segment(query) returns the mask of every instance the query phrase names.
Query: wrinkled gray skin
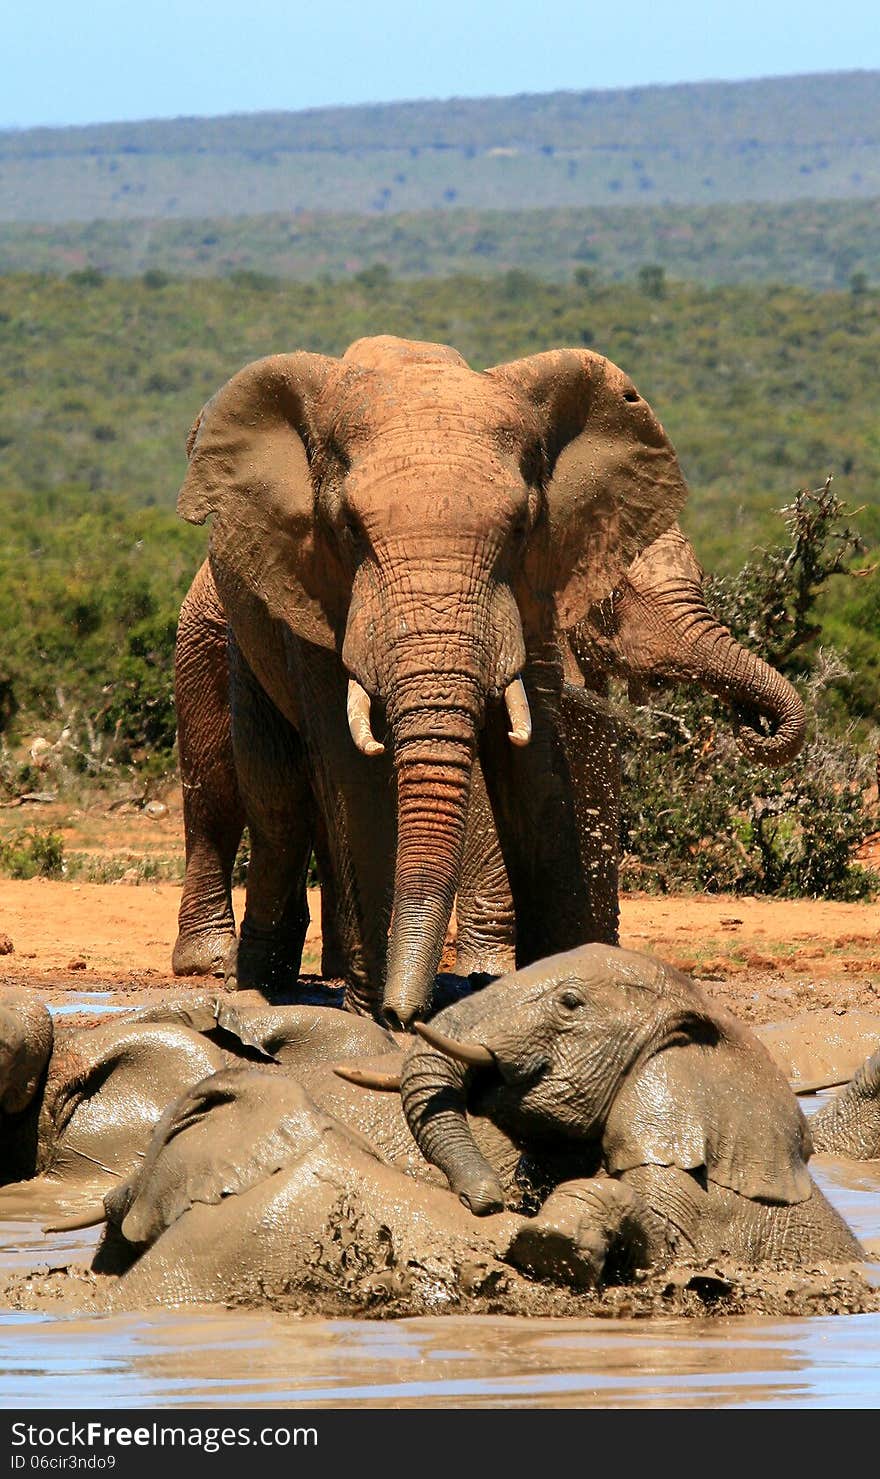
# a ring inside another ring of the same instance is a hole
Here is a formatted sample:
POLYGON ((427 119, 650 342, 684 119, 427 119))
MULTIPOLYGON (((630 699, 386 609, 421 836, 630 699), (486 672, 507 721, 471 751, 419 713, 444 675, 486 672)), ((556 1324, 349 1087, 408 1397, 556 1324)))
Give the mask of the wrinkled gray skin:
POLYGON ((253 1066, 220 1072, 187 1092, 165 1114, 140 1168, 105 1200, 109 1222, 93 1266, 98 1274, 119 1275, 100 1290, 114 1310, 161 1303, 245 1299, 257 1301, 303 1289, 339 1300, 378 1292, 405 1297, 409 1305, 435 1311, 464 1291, 476 1292, 496 1277, 517 1278, 498 1262, 523 1222, 508 1212, 478 1222, 443 1187, 428 1185, 384 1163, 368 1140, 320 1109, 296 1080, 286 1074, 253 1066))
POLYGON ((861 1067, 847 1086, 811 1119, 810 1126, 815 1150, 858 1160, 880 1159, 880 1048, 861 1067))
MULTIPOLYGON (((584 873, 588 886, 581 940, 617 943, 621 739, 617 722, 602 701, 611 676, 628 681, 634 696, 660 682, 695 681, 734 708, 739 746, 750 758, 769 765, 786 764, 801 747, 805 721, 803 706, 792 685, 741 645, 709 613, 703 593, 703 572, 690 545, 676 524, 635 559, 612 594, 560 640, 559 658, 567 678, 559 697, 559 721, 584 873)), ((172 967, 178 975, 235 972, 235 928, 231 898, 232 867, 245 820, 236 774, 229 701, 228 624, 208 565, 199 570, 182 608, 176 648, 176 690, 187 863, 172 967)), ((516 966, 516 916, 508 873, 480 763, 475 760, 457 897, 456 973, 463 976, 501 975, 516 966)), ((347 975, 347 957, 339 939, 332 860, 320 807, 312 800, 296 825, 311 831, 322 884, 322 974, 329 979, 347 975)), ((290 915, 291 930, 281 956, 288 981, 298 973, 308 914, 303 891, 290 915)))
MULTIPOLYGON (((810 1130, 783 1076, 750 1031, 713 1005, 686 977, 650 957, 593 944, 517 972, 437 1015, 401 1059, 399 1099, 424 1158, 443 1172, 455 1197, 429 1184, 387 1133, 397 1109, 395 1094, 374 1094, 379 1111, 357 1110, 357 1091, 342 1083, 336 1101, 314 1102, 322 1070, 303 1070, 294 1079, 271 1068, 241 1067, 199 1083, 166 1111, 140 1168, 105 1200, 108 1223, 95 1270, 121 1276, 111 1295, 116 1308, 152 1300, 245 1297, 297 1287, 363 1293, 377 1277, 386 1290, 448 1299, 466 1282, 479 1289, 501 1264, 580 1288, 628 1275, 632 1269, 722 1257, 749 1264, 861 1260, 864 1251, 809 1176, 810 1130), (504 1210, 520 1192, 474 1133, 473 1103, 490 1111, 510 1145, 563 1175, 532 1217, 504 1210), (594 1173, 571 1175, 578 1159, 594 1173)), ((852 1090, 865 1096, 859 1075, 852 1090)))
POLYGON ((809 1176, 810 1131, 789 1086, 760 1043, 746 1028, 713 1005, 689 979, 653 958, 594 944, 520 970, 439 1014, 423 1031, 445 1033, 446 1050, 420 1043, 407 1053, 402 1073, 401 1098, 410 1128, 424 1156, 445 1172, 451 1188, 478 1214, 492 1213, 505 1201, 499 1177, 475 1144, 462 1109, 475 1077, 493 1101, 493 1116, 515 1141, 526 1140, 537 1157, 543 1141, 585 1143, 595 1149, 603 1174, 575 1191, 558 1189, 553 1207, 522 1235, 539 1249, 545 1221, 559 1205, 563 1224, 582 1227, 586 1248, 592 1247, 602 1220, 594 1204, 607 1204, 608 1249, 637 1223, 651 1258, 671 1246, 680 1261, 727 1253, 745 1262, 860 1258, 859 1244, 809 1176), (468 1067, 451 1055, 463 1048, 486 1058, 483 1067, 468 1067))
POLYGON ((55 1029, 47 1007, 28 992, 5 993, 0 1008, 0 1181, 7 1183, 41 1176, 61 1187, 79 1191, 105 1187, 108 1179, 127 1175, 143 1152, 163 1111, 185 1088, 226 1067, 246 1061, 274 1062, 293 1070, 299 1065, 395 1051, 394 1039, 374 1023, 317 1007, 270 1007, 258 998, 237 997, 236 1010, 218 997, 192 995, 89 1028, 55 1029))

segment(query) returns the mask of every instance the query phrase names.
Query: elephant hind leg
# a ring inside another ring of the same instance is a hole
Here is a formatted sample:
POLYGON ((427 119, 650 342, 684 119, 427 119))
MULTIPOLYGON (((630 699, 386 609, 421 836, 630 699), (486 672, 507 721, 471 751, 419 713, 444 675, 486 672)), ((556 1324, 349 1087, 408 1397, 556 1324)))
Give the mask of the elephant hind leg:
POLYGON ((175 656, 175 689, 178 718, 178 742, 183 799, 186 857, 186 869, 171 967, 176 975, 222 975, 225 959, 236 938, 231 893, 233 864, 244 827, 244 814, 235 772, 230 722, 228 635, 226 620, 207 563, 199 571, 181 609, 175 656))

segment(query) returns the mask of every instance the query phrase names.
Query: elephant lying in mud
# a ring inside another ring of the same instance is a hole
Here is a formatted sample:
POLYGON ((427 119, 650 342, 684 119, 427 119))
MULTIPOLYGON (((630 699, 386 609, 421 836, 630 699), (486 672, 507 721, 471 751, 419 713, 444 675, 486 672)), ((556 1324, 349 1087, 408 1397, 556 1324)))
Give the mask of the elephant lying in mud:
POLYGON ((165 1108, 186 1088, 225 1068, 248 1061, 277 1063, 288 1068, 356 1055, 376 1055, 395 1050, 394 1038, 373 1022, 318 1007, 270 1007, 258 997, 238 996, 235 1008, 219 997, 191 995, 88 1028, 56 1027, 46 1006, 30 993, 9 991, 0 1001, 0 1184, 41 1176, 57 1188, 79 1193, 132 1172, 165 1108))
POLYGON ((780 1071, 750 1031, 713 1005, 691 981, 651 957, 593 944, 523 969, 439 1013, 406 1050, 384 1054, 386 1072, 354 1062, 332 1095, 327 1068, 299 1068, 294 1075, 262 1063, 227 1069, 193 1086, 165 1112, 140 1166, 104 1198, 107 1227, 93 1267, 115 1278, 111 1298, 120 1307, 152 1300, 252 1298, 264 1290, 363 1291, 371 1282, 440 1305, 463 1288, 489 1288, 502 1269, 579 1289, 626 1278, 637 1268, 691 1265, 725 1257, 741 1264, 794 1266, 862 1260, 861 1246, 809 1176, 810 1128, 780 1071), (399 1138, 402 1115, 426 1163, 422 1166, 399 1138))
MULTIPOLYGON (((558 641, 566 678, 559 695, 559 720, 583 870, 590 886, 583 942, 617 943, 621 741, 617 722, 603 702, 610 676, 628 681, 632 690, 664 682, 695 681, 733 707, 739 747, 753 760, 770 766, 786 763, 800 750, 805 728, 804 705, 791 685, 714 620, 705 603, 702 571, 692 547, 676 524, 633 561, 610 596, 558 641)), ((236 944, 231 895, 232 867, 245 822, 232 737, 227 620, 208 563, 199 570, 182 608, 176 651, 176 688, 187 863, 173 963, 177 974, 235 973, 236 944)), ((457 889, 456 973, 463 976, 501 975, 517 965, 515 907, 492 807, 478 760, 474 766, 463 855, 457 889)), ((312 800, 300 825, 311 829, 321 877, 322 973, 327 978, 345 977, 348 967, 337 924, 333 862, 321 811, 312 800)), ((293 984, 299 969, 308 911, 303 884, 290 932, 280 951, 280 984, 293 984)), ((254 985, 278 985, 279 970, 264 961, 264 977, 254 985)))

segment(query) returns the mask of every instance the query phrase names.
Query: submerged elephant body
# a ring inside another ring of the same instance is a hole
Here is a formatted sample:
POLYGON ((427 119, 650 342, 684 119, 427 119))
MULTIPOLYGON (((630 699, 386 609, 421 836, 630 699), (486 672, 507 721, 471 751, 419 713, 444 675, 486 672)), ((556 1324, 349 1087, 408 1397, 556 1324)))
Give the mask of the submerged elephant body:
POLYGON ((394 1038, 374 1023, 318 1007, 270 1007, 259 998, 238 997, 234 1009, 220 997, 191 995, 91 1027, 55 1029, 46 1006, 28 992, 6 996, 0 1015, 0 1183, 8 1184, 39 1176, 57 1188, 80 1193, 131 1173, 165 1110, 185 1089, 226 1068, 245 1062, 271 1062, 289 1070, 307 1064, 313 1072, 322 1061, 395 1052, 394 1038))
POLYGON ((433 1276, 440 1301, 451 1298, 478 1265, 477 1286, 505 1268, 579 1289, 630 1276, 632 1269, 723 1258, 750 1265, 858 1261, 864 1256, 858 1242, 809 1176, 810 1130, 788 1085, 757 1039, 677 972, 648 957, 594 944, 524 969, 438 1014, 404 1054, 385 1054, 391 1082, 399 1074, 400 1096, 342 1084, 333 1099, 325 1069, 301 1069, 295 1078, 270 1067, 237 1067, 199 1083, 166 1111, 140 1168, 105 1200, 108 1226, 95 1269, 122 1275, 114 1299, 250 1297, 258 1287, 363 1291, 374 1277, 400 1293, 409 1278, 422 1300, 433 1276), (423 1158, 449 1182, 447 1191, 399 1143, 400 1108, 423 1158), (543 1193, 524 1193, 514 1158, 527 1159, 542 1170, 543 1193), (483 1117, 492 1124, 488 1136, 474 1130, 483 1117))

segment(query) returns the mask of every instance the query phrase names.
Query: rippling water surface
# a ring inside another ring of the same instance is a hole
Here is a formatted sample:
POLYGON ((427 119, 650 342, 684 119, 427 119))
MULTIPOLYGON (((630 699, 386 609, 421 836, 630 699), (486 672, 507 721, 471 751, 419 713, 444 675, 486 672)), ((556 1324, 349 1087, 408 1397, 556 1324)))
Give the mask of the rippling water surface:
MULTIPOLYGON (((880 1407, 880 1314, 782 1320, 730 1318, 620 1321, 455 1317, 394 1321, 321 1321, 205 1308, 89 1319, 0 1311, 0 1407, 283 1406, 459 1407, 463 1406, 880 1407)), ((0 1267, 18 1269, 85 1258, 96 1234, 42 1235, 38 1219, 0 1198, 0 1267)), ((880 1162, 860 1165, 818 1157, 812 1168, 824 1190, 863 1239, 880 1239, 880 1162)))

